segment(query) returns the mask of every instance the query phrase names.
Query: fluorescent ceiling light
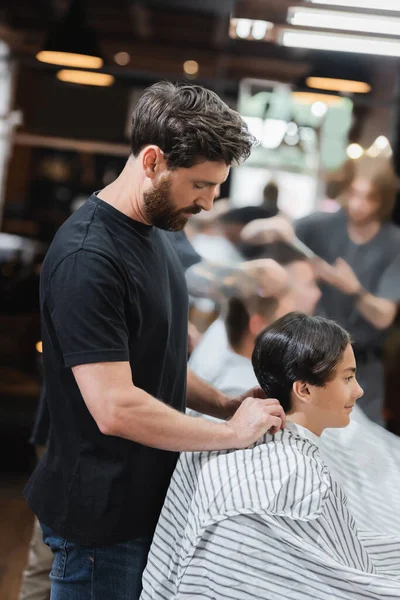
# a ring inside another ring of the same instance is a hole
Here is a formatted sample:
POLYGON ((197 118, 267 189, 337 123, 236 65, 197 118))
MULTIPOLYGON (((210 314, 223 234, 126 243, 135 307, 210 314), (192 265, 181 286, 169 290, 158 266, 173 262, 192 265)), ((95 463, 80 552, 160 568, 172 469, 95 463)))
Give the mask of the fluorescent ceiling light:
POLYGON ((337 6, 349 8, 356 8, 373 10, 382 11, 386 10, 395 12, 400 10, 400 5, 399 0, 309 0, 315 4, 319 4, 333 6, 337 6))
POLYGON ((303 7, 293 7, 288 9, 288 21, 291 25, 296 26, 314 28, 333 29, 356 32, 400 36, 400 18, 355 13, 351 13, 303 7))
POLYGON ((345 93, 369 93, 371 90, 371 86, 367 83, 360 81, 329 78, 321 77, 308 77, 306 80, 306 84, 309 88, 330 91, 335 91, 345 93))
POLYGON ((80 71, 74 70, 64 69, 57 72, 56 76, 60 81, 86 85, 100 86, 104 87, 111 86, 114 82, 114 77, 108 74, 86 71, 80 71))
POLYGON ((280 35, 280 42, 283 46, 329 51, 348 52, 366 54, 400 57, 400 39, 390 39, 362 36, 351 35, 347 34, 315 32, 297 30, 283 30, 280 35))

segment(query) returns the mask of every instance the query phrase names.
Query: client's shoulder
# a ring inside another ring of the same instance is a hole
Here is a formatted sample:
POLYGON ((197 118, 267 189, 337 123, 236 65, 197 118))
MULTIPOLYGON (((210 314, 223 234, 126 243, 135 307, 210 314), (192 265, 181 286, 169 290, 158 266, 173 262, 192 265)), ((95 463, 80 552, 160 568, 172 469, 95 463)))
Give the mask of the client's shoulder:
POLYGON ((201 521, 213 522, 239 514, 251 514, 285 516, 294 519, 308 520, 316 518, 320 515, 331 486, 331 480, 329 472, 319 455, 318 448, 311 441, 301 437, 294 432, 285 430, 273 436, 266 435, 256 444, 250 448, 228 452, 212 452, 192 454, 182 459, 178 468, 185 471, 185 475, 193 482, 191 506, 196 508, 196 513, 201 506, 201 521))

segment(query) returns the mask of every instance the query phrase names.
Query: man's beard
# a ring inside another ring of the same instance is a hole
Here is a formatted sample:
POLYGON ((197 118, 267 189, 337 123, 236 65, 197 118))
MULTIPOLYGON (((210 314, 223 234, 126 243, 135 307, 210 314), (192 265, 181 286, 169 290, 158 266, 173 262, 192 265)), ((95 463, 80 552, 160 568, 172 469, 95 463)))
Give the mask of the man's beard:
POLYGON ((201 207, 192 206, 177 210, 174 208, 174 204, 171 197, 170 190, 171 186, 168 178, 164 178, 152 191, 145 192, 143 197, 144 201, 144 208, 146 217, 150 224, 158 228, 170 231, 179 231, 183 229, 189 219, 182 213, 187 213, 197 214, 201 211, 201 207))

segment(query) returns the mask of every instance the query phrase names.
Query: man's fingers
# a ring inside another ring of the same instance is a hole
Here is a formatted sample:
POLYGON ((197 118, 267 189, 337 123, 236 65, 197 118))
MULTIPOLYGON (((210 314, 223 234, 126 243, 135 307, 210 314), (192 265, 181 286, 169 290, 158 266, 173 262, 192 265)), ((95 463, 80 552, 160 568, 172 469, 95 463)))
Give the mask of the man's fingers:
POLYGON ((269 430, 270 433, 273 434, 277 433, 281 428, 282 426, 282 422, 280 418, 275 416, 271 416, 270 420, 271 426, 269 430))

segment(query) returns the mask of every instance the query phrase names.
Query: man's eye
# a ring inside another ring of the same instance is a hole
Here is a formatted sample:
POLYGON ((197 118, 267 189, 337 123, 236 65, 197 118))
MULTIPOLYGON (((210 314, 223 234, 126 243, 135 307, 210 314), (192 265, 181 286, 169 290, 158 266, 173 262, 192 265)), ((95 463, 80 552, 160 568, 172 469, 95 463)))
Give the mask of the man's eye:
POLYGON ((194 188, 197 189, 203 189, 204 187, 204 185, 198 184, 194 184, 194 188))

